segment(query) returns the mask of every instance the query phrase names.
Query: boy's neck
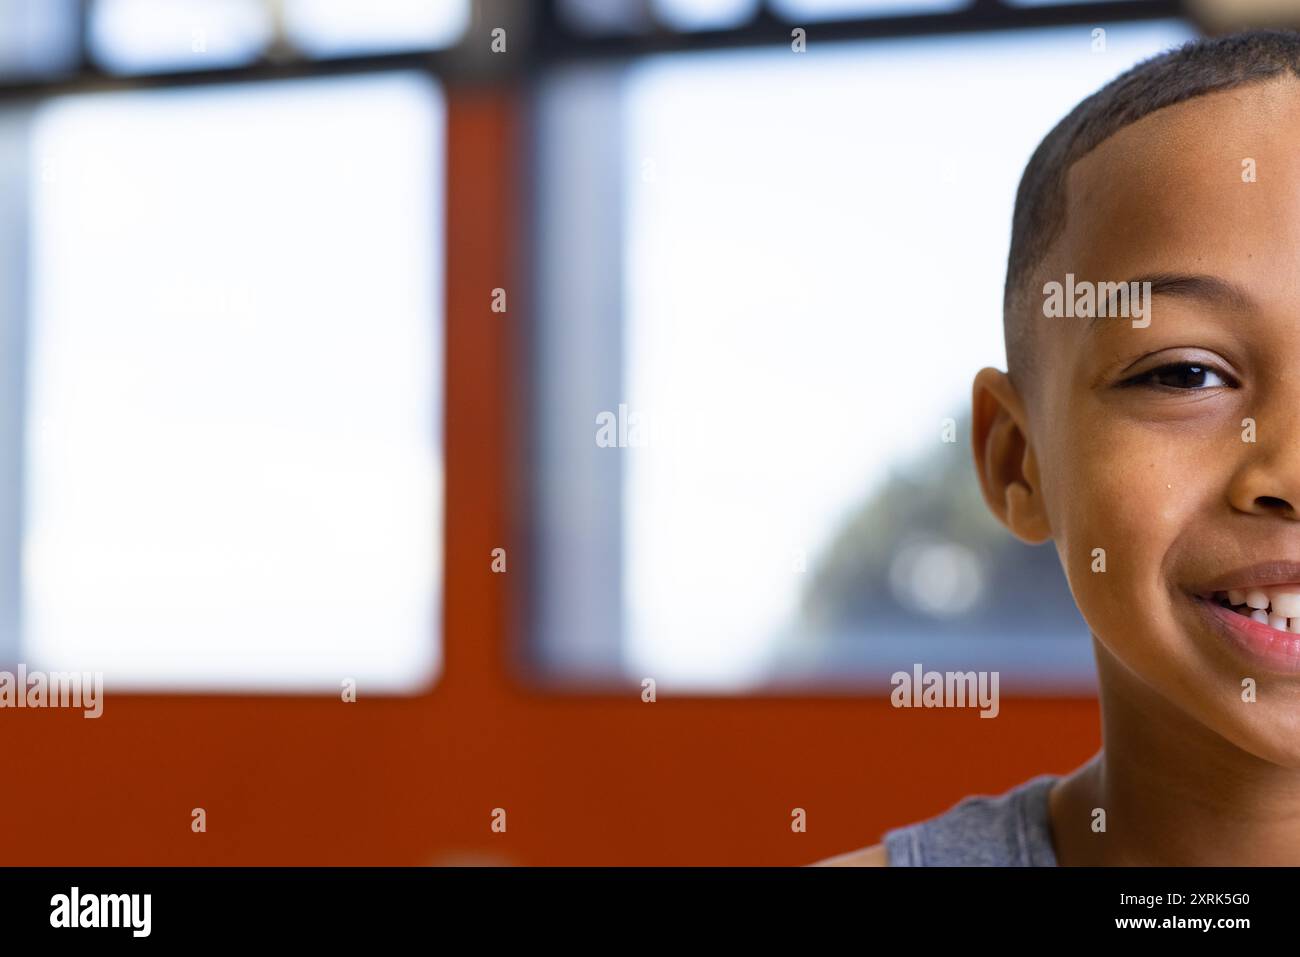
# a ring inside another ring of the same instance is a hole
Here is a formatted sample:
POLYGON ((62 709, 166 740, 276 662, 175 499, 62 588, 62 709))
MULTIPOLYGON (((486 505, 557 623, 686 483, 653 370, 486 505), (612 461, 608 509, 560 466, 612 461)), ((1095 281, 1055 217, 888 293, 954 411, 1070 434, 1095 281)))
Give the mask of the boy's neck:
POLYGON ((1101 694, 1103 749, 1053 790, 1049 803, 1058 863, 1064 866, 1100 865, 1235 866, 1300 865, 1300 771, 1273 764, 1237 747, 1173 706, 1117 660, 1094 638, 1101 694), (1105 831, 1095 829, 1099 809, 1103 810, 1105 831))

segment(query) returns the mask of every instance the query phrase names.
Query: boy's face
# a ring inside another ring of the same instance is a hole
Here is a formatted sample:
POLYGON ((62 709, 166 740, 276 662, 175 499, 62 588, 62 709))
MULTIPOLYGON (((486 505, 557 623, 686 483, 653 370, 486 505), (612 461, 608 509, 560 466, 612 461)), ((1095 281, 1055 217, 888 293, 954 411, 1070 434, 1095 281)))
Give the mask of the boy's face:
POLYGON ((1236 745, 1273 763, 1300 768, 1300 82, 1285 79, 1204 96, 1148 116, 1111 137, 1069 171, 1067 225, 1029 287, 1036 361, 1033 386, 1019 392, 982 374, 976 385, 976 455, 987 497, 1015 532, 1028 539, 1054 538, 1080 611, 1107 652, 1163 697, 1236 745), (1145 329, 1124 318, 1044 318, 1042 284, 1065 279, 1102 283, 1154 277, 1186 277, 1154 284, 1145 329), (1262 591, 1270 600, 1275 626, 1287 612, 1296 617, 1293 633, 1221 606, 1228 591, 1262 591), (1243 680, 1256 684, 1256 701, 1243 702, 1243 680), (1104 572, 1099 570, 1096 549, 1104 549, 1104 572), (992 427, 997 417, 1018 429, 992 427))

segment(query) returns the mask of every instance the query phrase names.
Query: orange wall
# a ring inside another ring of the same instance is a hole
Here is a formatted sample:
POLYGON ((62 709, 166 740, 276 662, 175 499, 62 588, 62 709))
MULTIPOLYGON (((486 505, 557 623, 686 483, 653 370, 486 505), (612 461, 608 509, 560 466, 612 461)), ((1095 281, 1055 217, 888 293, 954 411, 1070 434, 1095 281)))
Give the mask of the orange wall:
POLYGON ((968 792, 1000 790, 1041 771, 1068 771, 1099 746, 1098 710, 1094 699, 1003 700, 999 719, 986 722, 970 711, 897 712, 884 698, 816 697, 697 698, 641 703, 636 686, 603 694, 563 695, 519 685, 506 644, 506 578, 489 572, 489 551, 509 542, 507 500, 512 397, 508 347, 520 297, 512 296, 510 320, 487 312, 490 291, 513 273, 518 194, 507 189, 519 161, 514 110, 506 94, 452 91, 450 99, 446 604, 444 675, 430 694, 410 699, 360 699, 356 704, 311 697, 110 696, 99 720, 85 720, 77 710, 0 712, 8 784, 0 792, 0 818, 6 822, 0 865, 405 864, 476 862, 536 864, 800 864, 876 841, 884 828, 937 813, 968 792), (208 833, 190 832, 191 808, 207 809, 208 833), (791 833, 790 811, 807 809, 808 833, 791 833), (490 814, 498 806, 507 812, 507 833, 491 833, 490 814))

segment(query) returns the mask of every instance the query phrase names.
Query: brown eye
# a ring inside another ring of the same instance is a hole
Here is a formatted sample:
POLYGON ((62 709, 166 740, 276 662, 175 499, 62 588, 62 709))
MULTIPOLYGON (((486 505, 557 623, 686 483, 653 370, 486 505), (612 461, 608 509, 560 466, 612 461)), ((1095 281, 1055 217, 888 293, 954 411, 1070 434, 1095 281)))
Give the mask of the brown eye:
POLYGON ((1137 385, 1152 385, 1165 388, 1184 390, 1198 390, 1225 387, 1231 384, 1218 371, 1206 365, 1191 363, 1174 363, 1143 373, 1129 380, 1126 384, 1137 385))

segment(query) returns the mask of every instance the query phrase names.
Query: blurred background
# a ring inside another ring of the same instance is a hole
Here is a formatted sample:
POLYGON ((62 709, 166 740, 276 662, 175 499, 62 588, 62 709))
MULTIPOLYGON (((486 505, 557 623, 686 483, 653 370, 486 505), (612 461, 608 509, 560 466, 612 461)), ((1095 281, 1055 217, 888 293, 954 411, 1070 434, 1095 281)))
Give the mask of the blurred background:
POLYGON ((1199 34, 1256 21, 1253 5, 1163 0, 538 0, 0 0, 0 667, 104 672, 104 717, 57 711, 0 711, 0 738, 26 782, 0 795, 0 815, 17 824, 0 864, 799 864, 878 841, 881 831, 1045 771, 1068 772, 1099 746, 1091 646, 1052 549, 1020 546, 988 517, 973 478, 966 413, 974 371, 1003 363, 1001 296, 1014 187, 1034 145, 1077 101, 1132 64, 1199 34), (911 667, 1001 673, 1001 715, 891 709, 888 675, 911 667), (807 810, 808 833, 791 833, 794 807, 807 810), (190 832, 195 807, 207 810, 208 832, 190 832), (491 831, 493 808, 506 809, 507 832, 491 831))

